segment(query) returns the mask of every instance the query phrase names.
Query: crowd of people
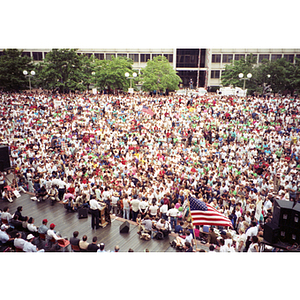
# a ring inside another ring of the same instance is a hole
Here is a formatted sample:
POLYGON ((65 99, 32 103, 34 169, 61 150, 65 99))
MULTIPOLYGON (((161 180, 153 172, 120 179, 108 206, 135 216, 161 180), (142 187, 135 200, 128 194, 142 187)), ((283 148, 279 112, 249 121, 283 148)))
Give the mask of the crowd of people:
MULTIPOLYGON (((183 238, 176 238, 175 246, 181 245, 184 250, 191 251, 192 241, 188 236, 190 231, 195 238, 187 198, 188 194, 209 204, 229 218, 235 233, 234 238, 226 228, 209 227, 208 242, 211 250, 217 249, 221 252, 259 251, 259 244, 263 236, 264 224, 271 221, 274 199, 298 202, 300 175, 300 144, 299 135, 300 100, 296 97, 269 96, 265 97, 244 97, 212 95, 199 97, 151 95, 144 93, 107 95, 103 94, 78 93, 62 94, 38 90, 32 93, 1 93, 0 124, 0 143, 9 145, 11 153, 11 165, 14 169, 15 180, 8 186, 0 173, 0 186, 4 201, 14 201, 14 191, 32 193, 37 201, 63 202, 68 210, 75 211, 82 207, 90 208, 91 201, 96 200, 104 203, 108 222, 111 214, 138 222, 140 235, 154 226, 154 230, 172 232, 183 222, 183 238)), ((97 219, 92 219, 92 227, 97 227, 97 219)))

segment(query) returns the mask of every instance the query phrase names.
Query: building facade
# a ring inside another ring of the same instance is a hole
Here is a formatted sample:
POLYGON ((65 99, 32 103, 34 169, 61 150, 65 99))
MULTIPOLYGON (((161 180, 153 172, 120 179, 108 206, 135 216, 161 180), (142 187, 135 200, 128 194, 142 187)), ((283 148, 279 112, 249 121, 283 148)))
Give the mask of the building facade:
MULTIPOLYGON (((294 62, 296 58, 300 58, 300 49, 269 49, 265 48, 257 49, 252 48, 250 49, 231 49, 185 48, 146 49, 102 49, 78 49, 78 54, 90 56, 92 55, 101 60, 110 60, 112 56, 118 57, 123 56, 127 57, 133 60, 133 69, 139 71, 146 66, 148 60, 160 55, 165 56, 182 80, 181 87, 184 88, 189 87, 192 81, 193 88, 200 87, 219 87, 221 84, 221 77, 222 73, 225 69, 226 64, 228 64, 233 60, 238 60, 251 54, 255 57, 258 64, 264 59, 271 60, 275 60, 280 58, 284 58, 290 62, 294 62)), ((42 61, 51 49, 23 49, 23 55, 27 55, 35 61, 42 61)), ((4 49, 0 49, 0 56, 3 50, 4 49)))

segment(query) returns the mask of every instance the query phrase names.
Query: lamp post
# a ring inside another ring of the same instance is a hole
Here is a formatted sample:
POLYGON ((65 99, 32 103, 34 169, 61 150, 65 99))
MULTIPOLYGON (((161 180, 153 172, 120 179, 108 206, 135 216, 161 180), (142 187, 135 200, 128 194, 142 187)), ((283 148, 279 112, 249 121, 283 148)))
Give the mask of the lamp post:
POLYGON ((264 95, 269 88, 270 90, 270 86, 272 85, 268 84, 269 82, 269 80, 271 76, 270 74, 267 74, 267 79, 268 83, 263 83, 263 93, 264 95))
POLYGON ((92 90, 95 95, 97 93, 96 82, 96 78, 95 77, 96 73, 94 71, 92 72, 91 73, 93 77, 94 83, 93 84, 94 86, 92 90))
POLYGON ((35 71, 32 70, 30 73, 30 75, 28 75, 28 73, 25 69, 23 72, 24 76, 29 78, 29 83, 30 91, 31 93, 31 82, 30 78, 34 76, 35 75, 35 71))
POLYGON ((130 74, 127 72, 126 71, 125 76, 127 79, 130 79, 130 87, 128 91, 128 92, 133 93, 132 83, 132 79, 136 78, 137 77, 137 73, 134 72, 132 75, 132 77, 129 77, 130 74))
POLYGON ((243 90, 245 90, 245 84, 246 80, 250 80, 252 76, 252 74, 250 73, 247 74, 247 78, 244 78, 244 74, 242 73, 241 73, 238 75, 241 81, 242 79, 244 81, 243 86, 243 90))

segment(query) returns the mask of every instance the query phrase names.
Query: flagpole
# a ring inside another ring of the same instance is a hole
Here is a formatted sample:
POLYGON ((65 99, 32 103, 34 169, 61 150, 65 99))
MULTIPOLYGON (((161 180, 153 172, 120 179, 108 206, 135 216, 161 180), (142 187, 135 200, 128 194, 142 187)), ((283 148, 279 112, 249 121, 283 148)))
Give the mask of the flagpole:
POLYGON ((193 232, 195 243, 195 248, 196 248, 195 250, 197 251, 197 242, 195 233, 194 228, 192 214, 191 216, 190 202, 189 200, 190 190, 186 190, 187 198, 188 202, 189 214, 189 218, 190 216, 192 226, 193 232))

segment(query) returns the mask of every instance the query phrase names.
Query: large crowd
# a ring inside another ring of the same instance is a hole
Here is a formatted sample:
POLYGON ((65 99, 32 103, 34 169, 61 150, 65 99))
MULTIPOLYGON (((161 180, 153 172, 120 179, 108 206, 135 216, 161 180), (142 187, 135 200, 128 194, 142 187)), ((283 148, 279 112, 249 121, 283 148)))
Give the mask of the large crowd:
MULTIPOLYGON (((181 233, 182 238, 176 238, 174 246, 180 247, 185 251, 193 251, 193 238, 195 233, 189 211, 187 196, 188 194, 209 204, 229 218, 232 223, 232 229, 209 226, 207 244, 212 252, 215 248, 221 252, 260 251, 259 245, 262 240, 264 224, 271 221, 274 199, 298 202, 300 182, 300 125, 300 100, 296 97, 275 96, 259 97, 250 96, 246 97, 211 95, 196 97, 169 95, 151 95, 144 93, 107 95, 103 94, 79 93, 61 94, 38 90, 31 93, 1 93, 0 122, 0 143, 9 145, 15 178, 11 185, 6 184, 4 175, 0 173, 0 188, 5 201, 14 201, 14 191, 32 193, 37 201, 63 202, 66 208, 73 212, 83 207, 98 209, 93 200, 106 204, 107 221, 111 213, 138 223, 141 236, 155 228, 156 231, 181 233)), ((92 227, 98 228, 99 219, 92 214, 92 227)))

